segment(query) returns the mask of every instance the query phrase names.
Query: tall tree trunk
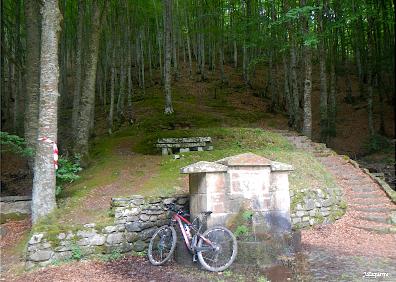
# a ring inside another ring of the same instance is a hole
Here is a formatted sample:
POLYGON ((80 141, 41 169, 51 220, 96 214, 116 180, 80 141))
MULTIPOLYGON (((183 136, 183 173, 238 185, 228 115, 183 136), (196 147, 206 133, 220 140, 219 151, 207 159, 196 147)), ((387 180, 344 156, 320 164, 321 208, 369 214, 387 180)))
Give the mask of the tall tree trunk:
MULTIPOLYGON (((24 125, 25 125, 24 135, 28 147, 35 149, 37 143, 38 113, 39 109, 40 73, 40 16, 39 5, 36 0, 25 0, 25 13, 26 35, 26 69, 25 73, 26 77, 26 108, 24 125)), ((30 165, 33 167, 31 162, 30 165)))
POLYGON ((238 59, 238 52, 236 40, 234 40, 233 43, 233 55, 234 63, 234 67, 236 70, 238 63, 237 65, 238 59))
POLYGON ((204 35, 202 32, 200 35, 200 65, 201 65, 200 69, 201 79, 202 81, 206 80, 205 65, 205 44, 204 35))
MULTIPOLYGON (((58 90, 59 76, 58 47, 61 15, 59 9, 57 0, 45 0, 41 9, 42 21, 41 52, 40 89, 40 99, 38 137, 47 139, 57 143, 57 122, 58 98, 59 94, 58 90)), ((41 218, 52 212, 56 207, 55 195, 56 181, 52 143, 39 141, 35 157, 32 202, 32 220, 34 224, 41 218)))
POLYGON ((284 83, 284 94, 286 106, 288 114, 288 123, 290 127, 291 125, 291 120, 293 119, 292 112, 292 105, 290 91, 290 77, 289 73, 287 56, 288 55, 284 54, 283 59, 284 83))
POLYGON ((124 102, 125 82, 125 73, 124 62, 121 62, 121 67, 120 65, 121 70, 120 71, 120 75, 119 92, 117 102, 117 115, 119 116, 122 114, 124 106, 124 102))
POLYGON ((373 77, 374 77, 373 73, 374 61, 373 63, 374 48, 372 30, 372 23, 373 19, 369 16, 368 23, 369 21, 369 26, 367 34, 368 38, 367 63, 367 73, 368 85, 367 94, 368 124, 369 136, 373 136, 375 132, 374 128, 373 115, 373 85, 374 81, 373 77))
POLYGON ((82 37, 84 21, 84 5, 83 0, 78 0, 78 16, 77 39, 76 53, 75 64, 75 71, 76 69, 75 78, 75 85, 73 99, 72 125, 72 129, 74 134, 78 133, 77 132, 78 126, 78 117, 80 109, 81 86, 82 74, 82 54, 83 48, 82 41, 82 37))
POLYGON ((320 70, 320 138, 321 142, 327 142, 328 126, 328 100, 327 85, 326 64, 325 59, 326 61, 326 56, 323 45, 320 48, 319 58, 320 70))
POLYGON ((227 81, 227 79, 225 75, 224 68, 224 53, 223 44, 220 44, 219 51, 219 57, 220 63, 219 61, 221 75, 221 79, 222 83, 226 83, 227 81))
POLYGON ((312 114, 311 103, 312 81, 312 71, 311 52, 310 47, 306 47, 305 52, 304 61, 305 59, 305 72, 304 89, 304 93, 303 124, 302 133, 306 136, 310 138, 312 137, 312 114))
POLYGON ((143 30, 141 30, 139 34, 139 42, 140 56, 141 70, 141 74, 142 86, 143 92, 145 95, 145 66, 144 55, 143 38, 143 30))
POLYGON ((165 44, 164 73, 164 83, 165 105, 164 114, 171 114, 174 112, 172 104, 171 91, 171 33, 171 26, 172 20, 171 18, 172 0, 164 0, 164 22, 165 40, 165 44))
POLYGON ((90 134, 89 133, 91 113, 94 106, 95 94, 95 86, 96 76, 100 37, 100 12, 97 0, 93 1, 92 26, 90 40, 90 49, 87 55, 87 61, 85 79, 82 88, 80 109, 79 120, 79 124, 76 141, 74 149, 75 153, 80 153, 84 157, 88 157, 89 141, 90 134))
POLYGON ((163 82, 163 78, 164 78, 163 74, 162 59, 162 48, 163 50, 162 43, 162 34, 160 30, 159 25, 158 16, 156 10, 156 0, 153 0, 153 3, 155 11, 155 19, 157 36, 156 36, 158 47, 158 60, 159 62, 161 82, 163 82))
POLYGON ((276 90, 276 86, 274 70, 273 57, 273 52, 271 49, 269 59, 268 78, 269 90, 271 98, 270 111, 272 112, 276 111, 275 110, 278 106, 278 96, 276 90))
POLYGON ((186 35, 187 39, 188 58, 189 64, 189 76, 191 79, 192 73, 192 58, 190 42, 190 39, 189 30, 187 26, 187 31, 186 35))
MULTIPOLYGON (((337 78, 335 68, 336 61, 335 61, 331 63, 330 80, 330 85, 328 112, 328 132, 329 136, 334 137, 336 136, 336 106, 337 84, 337 78)), ((336 54, 333 54, 333 60, 337 60, 336 59, 334 55, 336 54)))
POLYGON ((292 119, 290 123, 293 129, 298 130, 300 125, 299 101, 298 79, 297 76, 297 67, 296 48, 294 44, 293 43, 290 49, 290 84, 291 88, 290 97, 291 105, 292 119))
POLYGON ((108 119, 108 131, 109 135, 111 135, 113 131, 114 108, 114 104, 115 86, 115 52, 116 48, 115 47, 115 43, 114 43, 113 47, 111 63, 111 77, 110 96, 110 107, 108 119))
POLYGON ((179 72, 178 59, 177 52, 178 48, 177 35, 178 26, 177 11, 177 0, 175 6, 171 11, 172 26, 171 31, 172 48, 173 60, 174 78, 176 81, 179 80, 179 76, 180 76, 179 72))
POLYGON ((131 57, 132 55, 131 40, 128 40, 128 87, 127 106, 127 116, 126 114, 129 123, 132 124, 133 122, 133 113, 132 102, 133 86, 132 69, 131 71, 132 61, 131 57))

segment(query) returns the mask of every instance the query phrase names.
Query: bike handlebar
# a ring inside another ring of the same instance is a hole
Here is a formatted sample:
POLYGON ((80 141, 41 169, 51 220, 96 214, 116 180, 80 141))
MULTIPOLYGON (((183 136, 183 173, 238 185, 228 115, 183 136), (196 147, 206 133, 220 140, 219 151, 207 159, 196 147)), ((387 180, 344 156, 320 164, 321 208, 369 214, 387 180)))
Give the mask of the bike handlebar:
POLYGON ((171 203, 169 204, 165 204, 165 207, 169 210, 176 213, 183 215, 188 216, 188 215, 185 210, 184 210, 181 208, 177 209, 175 203, 171 203))

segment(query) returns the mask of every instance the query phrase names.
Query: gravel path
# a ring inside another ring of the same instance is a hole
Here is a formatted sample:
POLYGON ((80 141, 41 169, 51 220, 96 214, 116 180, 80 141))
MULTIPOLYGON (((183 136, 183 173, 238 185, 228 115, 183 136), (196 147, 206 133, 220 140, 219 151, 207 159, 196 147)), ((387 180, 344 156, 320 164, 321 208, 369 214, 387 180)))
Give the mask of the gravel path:
POLYGON ((332 154, 331 150, 327 149, 322 145, 312 142, 305 137, 286 131, 278 131, 299 149, 312 152, 334 177, 338 185, 343 190, 348 206, 346 214, 334 224, 324 225, 302 231, 302 243, 304 252, 307 257, 310 271, 314 281, 361 281, 375 274, 377 280, 396 281, 396 240, 395 225, 389 224, 391 213, 396 210, 396 206, 373 180, 359 168, 354 166, 341 156, 332 154))

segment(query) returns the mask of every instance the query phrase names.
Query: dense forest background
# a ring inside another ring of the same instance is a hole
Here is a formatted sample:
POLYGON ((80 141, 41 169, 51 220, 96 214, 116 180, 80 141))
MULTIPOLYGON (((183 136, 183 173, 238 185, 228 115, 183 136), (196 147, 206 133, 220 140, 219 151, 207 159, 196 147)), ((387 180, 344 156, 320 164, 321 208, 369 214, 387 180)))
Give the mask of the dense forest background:
MULTIPOLYGON (((395 54, 395 13, 393 0, 302 0, 298 1, 282 0, 163 0, 105 1, 99 0, 51 1, 25 0, 1 0, 1 117, 2 131, 24 137, 28 146, 37 150, 37 138, 45 136, 57 143, 62 155, 78 155, 89 162, 89 139, 99 132, 112 135, 119 127, 138 124, 139 116, 136 101, 145 100, 147 88, 161 86, 164 94, 163 105, 164 115, 175 115, 172 100, 172 86, 184 78, 201 84, 216 80, 220 89, 233 85, 233 77, 238 76, 243 80, 242 88, 268 102, 262 112, 285 113, 289 127, 354 157, 382 147, 394 138, 395 54), (48 35, 57 49, 58 64, 47 69, 48 78, 58 85, 57 90, 46 92, 43 74, 45 59, 43 48, 51 47, 44 44, 48 35), (351 134, 339 135, 338 126, 343 123, 351 134), (361 144, 364 138, 366 151, 353 143, 361 144), (358 127, 360 135, 353 135, 358 127)), ((189 96, 189 88, 184 95, 189 96)))

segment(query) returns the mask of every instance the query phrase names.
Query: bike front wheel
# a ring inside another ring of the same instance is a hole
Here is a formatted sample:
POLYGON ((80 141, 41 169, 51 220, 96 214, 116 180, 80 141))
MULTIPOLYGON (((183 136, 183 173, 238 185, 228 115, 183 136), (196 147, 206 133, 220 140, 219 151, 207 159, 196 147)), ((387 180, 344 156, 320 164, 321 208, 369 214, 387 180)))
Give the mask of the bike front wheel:
POLYGON ((149 261, 154 265, 161 265, 170 259, 175 249, 176 243, 176 233, 175 229, 171 226, 165 225, 158 229, 154 234, 151 239, 149 244, 148 253, 149 261))
POLYGON ((222 271, 228 268, 234 261, 236 257, 237 253, 237 242, 235 237, 230 230, 224 227, 219 226, 210 228, 204 232, 198 243, 198 249, 202 249, 197 252, 198 259, 201 264, 206 270, 216 272, 222 271))

